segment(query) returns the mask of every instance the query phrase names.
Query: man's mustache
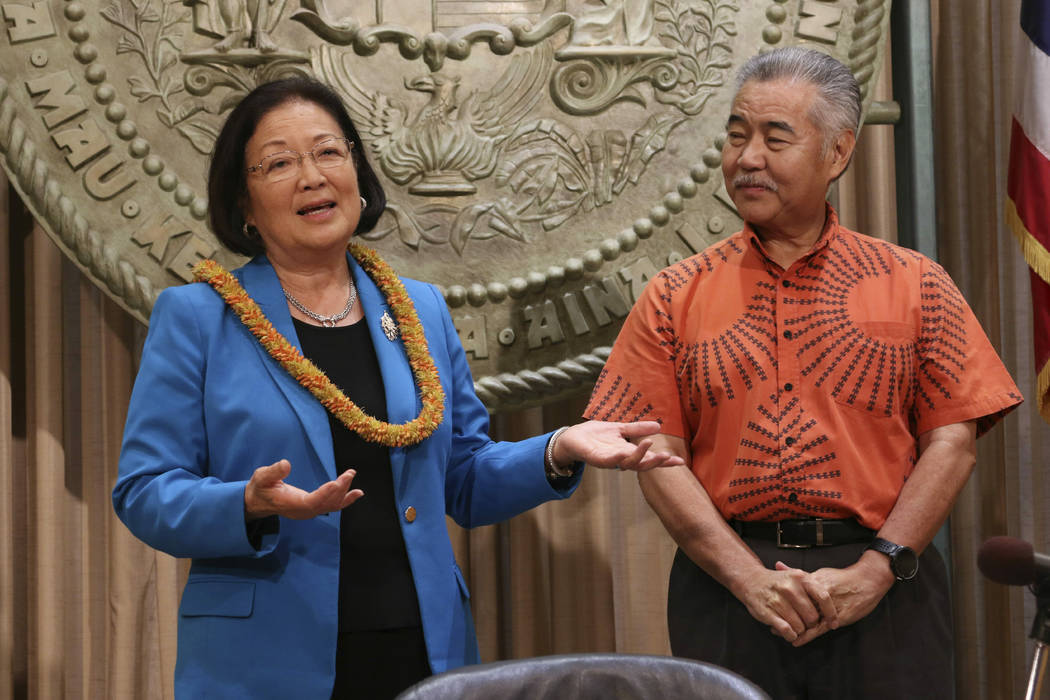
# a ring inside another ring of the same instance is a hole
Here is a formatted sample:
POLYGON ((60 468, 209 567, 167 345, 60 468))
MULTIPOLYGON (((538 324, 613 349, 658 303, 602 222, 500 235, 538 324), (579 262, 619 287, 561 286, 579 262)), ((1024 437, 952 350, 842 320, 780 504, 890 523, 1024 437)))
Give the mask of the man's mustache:
POLYGON ((746 187, 762 187, 774 193, 778 191, 778 187, 776 183, 770 180, 764 179, 752 174, 742 174, 737 176, 733 180, 733 185, 735 188, 746 187))

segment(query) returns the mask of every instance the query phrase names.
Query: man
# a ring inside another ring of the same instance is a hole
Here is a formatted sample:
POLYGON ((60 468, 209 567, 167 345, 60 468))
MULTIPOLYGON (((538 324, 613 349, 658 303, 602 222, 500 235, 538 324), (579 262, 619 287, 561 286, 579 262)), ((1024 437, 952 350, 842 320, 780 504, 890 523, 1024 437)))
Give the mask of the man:
POLYGON ((588 418, 662 421, 656 447, 681 455, 687 465, 639 475, 644 495, 679 547, 670 576, 668 611, 672 653, 723 665, 755 681, 775 698, 951 697, 951 624, 946 569, 931 542, 975 464, 975 438, 1023 399, 945 270, 919 254, 842 228, 825 198, 829 185, 845 171, 853 153, 861 111, 859 86, 845 65, 816 51, 788 47, 753 57, 741 70, 723 149, 723 177, 746 227, 726 240, 663 271, 651 281, 625 323, 586 410, 588 418))

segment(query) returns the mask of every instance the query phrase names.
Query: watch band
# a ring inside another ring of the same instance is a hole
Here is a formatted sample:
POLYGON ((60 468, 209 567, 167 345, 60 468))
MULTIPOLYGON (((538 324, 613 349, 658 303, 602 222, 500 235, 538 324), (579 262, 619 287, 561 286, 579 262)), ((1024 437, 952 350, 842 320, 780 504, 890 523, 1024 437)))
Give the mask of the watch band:
POLYGON ((910 547, 904 546, 876 536, 867 547, 873 549, 889 557, 891 570, 898 581, 907 581, 913 579, 917 573, 918 567, 918 560, 916 555, 910 547))
POLYGON ((873 549, 887 555, 891 558, 902 548, 902 545, 897 544, 885 539, 878 537, 874 537, 868 547, 869 549, 873 549))

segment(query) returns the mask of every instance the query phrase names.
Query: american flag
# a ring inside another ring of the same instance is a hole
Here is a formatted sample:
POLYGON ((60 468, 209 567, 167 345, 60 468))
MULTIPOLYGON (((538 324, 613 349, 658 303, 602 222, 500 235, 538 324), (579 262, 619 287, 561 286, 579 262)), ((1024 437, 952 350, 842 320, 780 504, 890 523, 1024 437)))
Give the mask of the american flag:
POLYGON ((1021 41, 1018 47, 1018 67, 1007 188, 1006 217, 1010 228, 1019 241, 1030 269, 1034 317, 1036 367, 1038 374, 1038 404, 1041 415, 1050 423, 1050 0, 1023 0, 1020 13, 1021 41))

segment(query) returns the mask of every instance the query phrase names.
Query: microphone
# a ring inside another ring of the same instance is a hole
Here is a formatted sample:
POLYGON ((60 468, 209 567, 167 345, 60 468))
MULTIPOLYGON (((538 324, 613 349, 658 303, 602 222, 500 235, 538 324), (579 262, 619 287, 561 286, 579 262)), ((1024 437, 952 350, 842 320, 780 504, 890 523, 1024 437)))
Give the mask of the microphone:
POLYGON ((1026 541, 1006 536, 996 536, 987 540, 979 550, 977 559, 978 567, 984 576, 995 582, 1008 585, 1027 585, 1036 583, 1050 576, 1050 556, 1034 552, 1033 545, 1026 541))
POLYGON ((1050 647, 1050 556, 1034 552, 1031 543, 1012 537, 998 536, 989 539, 980 547, 977 559, 979 569, 987 579, 1006 585, 1031 585, 1036 598, 1036 613, 1029 636, 1036 640, 1025 699, 1030 700, 1042 696, 1042 689, 1050 647))

